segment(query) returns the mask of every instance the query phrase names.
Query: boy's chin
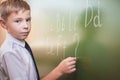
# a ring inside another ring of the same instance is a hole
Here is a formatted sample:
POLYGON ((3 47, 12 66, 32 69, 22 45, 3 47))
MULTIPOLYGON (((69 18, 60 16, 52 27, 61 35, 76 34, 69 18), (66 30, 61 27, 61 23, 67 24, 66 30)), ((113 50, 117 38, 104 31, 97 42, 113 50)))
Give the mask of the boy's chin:
POLYGON ((26 36, 22 36, 24 37, 16 38, 21 41, 22 41, 26 39, 28 37, 26 36))

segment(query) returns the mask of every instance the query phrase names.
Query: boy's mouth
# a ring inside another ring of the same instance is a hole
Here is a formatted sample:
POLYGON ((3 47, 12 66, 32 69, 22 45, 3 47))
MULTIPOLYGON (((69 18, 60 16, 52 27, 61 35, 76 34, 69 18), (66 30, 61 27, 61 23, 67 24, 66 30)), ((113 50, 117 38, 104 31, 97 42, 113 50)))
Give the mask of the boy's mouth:
POLYGON ((26 36, 30 33, 28 32, 23 32, 21 34, 24 36, 26 36))

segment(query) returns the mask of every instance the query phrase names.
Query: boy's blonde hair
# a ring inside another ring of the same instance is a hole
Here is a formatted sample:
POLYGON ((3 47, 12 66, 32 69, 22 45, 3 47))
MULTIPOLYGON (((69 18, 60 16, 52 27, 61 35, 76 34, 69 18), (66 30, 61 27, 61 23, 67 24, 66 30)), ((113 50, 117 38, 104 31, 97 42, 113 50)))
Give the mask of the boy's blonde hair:
POLYGON ((2 19, 7 20, 8 16, 13 12, 17 12, 16 13, 21 10, 30 10, 30 6, 29 5, 26 1, 22 0, 4 0, 4 1, 0 3, 0 16, 2 19))

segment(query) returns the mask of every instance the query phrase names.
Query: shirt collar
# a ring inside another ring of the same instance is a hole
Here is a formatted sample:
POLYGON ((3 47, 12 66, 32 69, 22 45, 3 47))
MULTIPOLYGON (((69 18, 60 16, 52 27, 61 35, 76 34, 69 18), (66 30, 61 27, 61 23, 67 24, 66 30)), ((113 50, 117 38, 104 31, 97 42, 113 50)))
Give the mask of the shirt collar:
POLYGON ((17 44, 23 47, 25 47, 25 40, 21 41, 12 36, 11 34, 7 33, 7 40, 12 41, 12 42, 17 44))

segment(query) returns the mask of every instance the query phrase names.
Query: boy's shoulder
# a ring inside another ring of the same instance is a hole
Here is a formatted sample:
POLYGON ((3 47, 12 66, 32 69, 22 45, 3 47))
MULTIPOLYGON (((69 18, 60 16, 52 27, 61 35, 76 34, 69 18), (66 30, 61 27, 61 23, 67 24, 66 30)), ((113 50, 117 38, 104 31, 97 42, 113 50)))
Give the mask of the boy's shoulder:
POLYGON ((6 39, 3 43, 0 48, 0 58, 1 58, 5 55, 13 55, 17 56, 22 55, 21 53, 21 49, 22 51, 25 49, 23 49, 25 45, 25 42, 22 42, 14 38, 13 36, 9 35, 6 37, 6 39))
POLYGON ((5 55, 7 55, 11 56, 9 55, 14 56, 18 58, 19 58, 18 55, 19 57, 20 50, 17 49, 20 49, 18 45, 16 49, 16 47, 17 43, 16 45, 14 42, 15 41, 5 40, 1 46, 0 49, 0 62, 2 62, 2 60, 5 55))
POLYGON ((0 55, 7 52, 12 51, 12 46, 13 46, 12 42, 8 42, 6 39, 1 46, 0 49, 0 55))
POLYGON ((2 44, 0 48, 1 48, 0 51, 13 51, 16 46, 19 47, 18 45, 20 45, 24 46, 23 42, 20 41, 13 37, 12 35, 8 34, 7 34, 6 38, 2 44))

